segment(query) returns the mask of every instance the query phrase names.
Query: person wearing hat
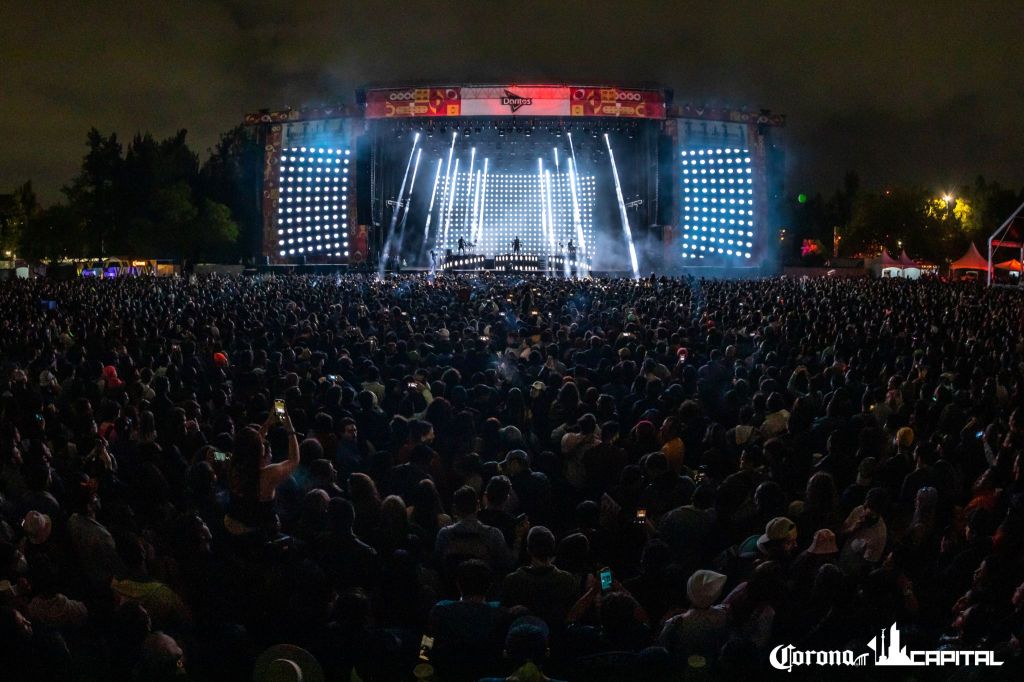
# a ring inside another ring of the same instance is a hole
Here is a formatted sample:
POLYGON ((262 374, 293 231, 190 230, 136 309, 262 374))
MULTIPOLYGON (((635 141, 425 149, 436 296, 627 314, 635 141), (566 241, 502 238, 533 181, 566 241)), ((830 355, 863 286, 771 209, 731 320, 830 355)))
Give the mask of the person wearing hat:
POLYGON ((48 370, 41 370, 38 380, 40 391, 44 393, 51 393, 58 392, 60 387, 54 374, 48 370))
POLYGON ((277 644, 263 651, 257 659, 254 667, 253 676, 254 682, 323 682, 326 678, 322 667, 315 657, 307 650, 291 644, 277 644))
POLYGON ((825 528, 816 531, 810 546, 794 559, 791 569, 791 574, 796 585, 811 585, 819 569, 824 564, 837 564, 839 552, 835 535, 832 530, 825 528))
POLYGON ((508 452, 503 460, 498 466, 499 472, 508 477, 512 485, 515 504, 513 505, 535 522, 543 521, 547 516, 551 499, 551 484, 545 473, 532 471, 528 454, 524 450, 516 449, 508 452))
POLYGON ((853 508, 863 503, 866 495, 873 485, 878 465, 875 457, 868 456, 861 460, 858 466, 855 482, 849 485, 842 493, 840 497, 840 508, 844 514, 848 514, 853 508))
POLYGON ((847 575, 859 575, 878 565, 882 559, 887 540, 887 526, 883 516, 887 509, 890 497, 887 490, 877 486, 869 491, 863 504, 853 509, 844 522, 841 533, 845 538, 840 555, 840 566, 847 575))
POLYGON ((756 546, 762 560, 787 561, 797 544, 797 525, 787 517, 781 516, 771 519, 766 525, 765 532, 757 540, 756 546))
POLYGON ((877 467, 876 474, 878 483, 890 489, 894 494, 898 493, 904 478, 914 469, 914 458, 913 451, 915 439, 915 434, 912 428, 904 426, 898 429, 893 441, 894 451, 887 456, 883 456, 877 467))
POLYGON ((57 548, 53 543, 49 543, 53 527, 52 521, 50 516, 35 510, 26 513, 21 523, 22 531, 25 537, 21 543, 21 551, 29 561, 39 557, 56 558, 57 548))
POLYGON ((481 678, 481 682, 507 682, 511 681, 524 682, 560 682, 543 674, 543 665, 549 655, 550 628, 544 621, 533 616, 521 616, 511 623, 506 637, 503 654, 511 669, 511 673, 508 677, 492 678, 481 678))
POLYGON ((727 581, 727 575, 704 569, 694 572, 687 581, 686 592, 691 608, 666 620, 659 637, 659 644, 664 647, 675 657, 679 658, 696 654, 712 658, 728 638, 730 615, 727 607, 717 604, 727 581))
POLYGON ((98 382, 99 388, 106 393, 113 393, 120 390, 124 387, 124 382, 119 377, 116 367, 112 365, 108 365, 103 368, 102 377, 98 382))

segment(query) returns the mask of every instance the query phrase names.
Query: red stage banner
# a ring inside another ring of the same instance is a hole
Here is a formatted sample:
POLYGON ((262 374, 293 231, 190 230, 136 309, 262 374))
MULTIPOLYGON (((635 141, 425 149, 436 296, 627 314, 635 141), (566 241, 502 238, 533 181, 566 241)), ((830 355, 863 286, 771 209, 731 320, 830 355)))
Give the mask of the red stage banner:
POLYGON ((424 117, 493 116, 590 116, 663 119, 667 116, 663 91, 606 87, 547 85, 505 85, 501 86, 473 87, 467 86, 374 89, 367 91, 365 114, 366 119, 424 117))
POLYGON ((463 116, 569 116, 569 88, 560 86, 511 86, 467 87, 461 88, 463 116))
POLYGON ((366 98, 366 118, 393 118, 416 117, 460 116, 460 87, 445 87, 439 88, 431 87, 429 88, 407 88, 368 90, 366 98))
POLYGON ((613 88, 573 87, 571 91, 571 116, 602 116, 636 118, 665 118, 666 114, 663 93, 655 90, 640 90, 613 88))

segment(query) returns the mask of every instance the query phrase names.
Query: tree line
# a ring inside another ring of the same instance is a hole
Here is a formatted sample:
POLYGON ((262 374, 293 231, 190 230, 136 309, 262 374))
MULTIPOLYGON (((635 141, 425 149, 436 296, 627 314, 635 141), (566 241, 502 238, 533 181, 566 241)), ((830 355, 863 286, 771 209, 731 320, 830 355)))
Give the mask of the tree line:
POLYGON ((148 133, 135 135, 125 146, 115 133, 105 134, 93 128, 87 133, 87 150, 77 174, 61 190, 62 200, 47 207, 41 206, 29 181, 5 197, 0 209, 0 250, 31 261, 107 256, 186 259, 191 261, 236 262, 257 252, 260 229, 262 154, 253 129, 239 126, 223 134, 204 162, 187 145, 185 129, 161 141, 148 133))
POLYGON ((784 232, 779 234, 783 261, 789 263, 822 261, 834 255, 852 258, 877 255, 883 248, 895 256, 904 248, 912 258, 942 266, 962 255, 972 241, 982 249, 988 237, 1024 200, 1024 190, 1012 190, 979 176, 973 184, 952 188, 941 192, 913 186, 897 186, 876 190, 863 189, 856 173, 848 172, 841 187, 828 197, 818 194, 799 201, 796 195, 786 198, 784 232))

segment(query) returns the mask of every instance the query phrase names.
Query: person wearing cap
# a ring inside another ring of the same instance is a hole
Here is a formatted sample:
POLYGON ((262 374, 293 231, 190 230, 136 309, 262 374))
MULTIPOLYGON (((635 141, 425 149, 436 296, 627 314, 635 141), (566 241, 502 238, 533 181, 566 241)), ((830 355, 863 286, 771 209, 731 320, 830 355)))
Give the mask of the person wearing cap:
POLYGON ((916 435, 911 427, 901 427, 896 433, 893 441, 894 451, 879 462, 876 471, 877 483, 886 487, 894 494, 898 493, 905 477, 913 470, 914 464, 913 449, 916 435))
POLYGON ((766 525, 765 532, 757 539, 756 546, 761 560, 787 561, 796 547, 798 534, 797 527, 793 521, 786 517, 781 516, 771 519, 766 525))
POLYGON ((661 630, 659 641, 675 658, 684 658, 694 654, 712 658, 727 639, 730 620, 729 608, 715 603, 720 599, 728 576, 714 571, 701 569, 694 572, 686 582, 686 595, 691 607, 668 619, 661 630))
POLYGON ((863 504, 853 509, 844 522, 840 534, 845 538, 840 552, 840 566, 846 575, 863 575, 879 564, 882 560, 888 536, 886 523, 883 516, 887 510, 890 497, 886 489, 877 487, 869 491, 863 504))
POLYGON ((791 575, 795 585, 806 585, 812 583, 820 567, 826 564, 837 564, 839 552, 835 535, 832 530, 824 528, 816 531, 810 546, 798 555, 794 560, 791 567, 791 575))
POLYGON ((39 558, 45 558, 61 566, 66 563, 66 552, 62 544, 51 540, 53 525, 51 517, 38 511, 33 510, 26 513, 21 523, 21 527, 24 537, 19 546, 26 559, 31 562, 39 558))
POLYGON ((866 495, 873 485, 878 462, 875 457, 868 456, 863 459, 859 463, 855 481, 844 490, 840 497, 840 509, 843 514, 847 514, 855 507, 863 503, 866 495))
POLYGON ((576 576, 555 566, 556 544, 554 534, 544 526, 533 526, 527 535, 526 548, 530 561, 527 566, 522 566, 504 578, 501 602, 504 607, 524 606, 552 627, 562 627, 567 614, 580 593, 581 587, 576 576))
POLYGON ((510 668, 510 676, 494 678, 481 678, 481 682, 560 682, 544 674, 543 667, 549 655, 550 627, 542 620, 532 616, 521 616, 512 623, 506 635, 503 655, 510 668))
POLYGON ((524 450, 516 449, 508 452, 498 467, 500 472, 509 478, 512 485, 514 497, 514 507, 526 515, 534 522, 541 522, 547 518, 551 499, 551 484, 546 474, 532 471, 528 454, 524 450))

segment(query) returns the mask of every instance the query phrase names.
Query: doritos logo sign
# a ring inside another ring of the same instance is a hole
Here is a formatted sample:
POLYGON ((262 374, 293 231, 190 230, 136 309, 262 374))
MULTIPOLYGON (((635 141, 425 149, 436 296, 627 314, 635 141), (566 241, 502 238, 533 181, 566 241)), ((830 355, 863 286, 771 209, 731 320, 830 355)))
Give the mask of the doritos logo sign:
POLYGON ((507 89, 504 90, 505 96, 500 99, 503 106, 508 106, 513 113, 524 106, 531 106, 533 103, 533 99, 529 97, 521 97, 507 89))

